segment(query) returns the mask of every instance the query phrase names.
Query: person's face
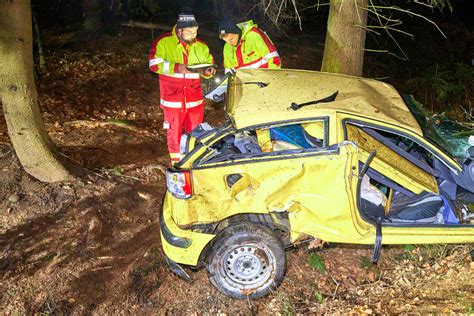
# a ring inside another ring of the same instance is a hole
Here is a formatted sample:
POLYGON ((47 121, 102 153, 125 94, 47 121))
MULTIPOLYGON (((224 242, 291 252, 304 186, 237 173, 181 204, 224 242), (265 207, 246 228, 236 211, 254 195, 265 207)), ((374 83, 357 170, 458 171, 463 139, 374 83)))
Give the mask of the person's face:
POLYGON ((232 46, 236 46, 238 44, 239 34, 226 33, 228 34, 224 34, 221 38, 227 43, 232 46))
POLYGON ((181 29, 181 39, 185 42, 189 44, 195 41, 196 37, 197 37, 198 27, 188 27, 190 28, 185 28, 181 29))

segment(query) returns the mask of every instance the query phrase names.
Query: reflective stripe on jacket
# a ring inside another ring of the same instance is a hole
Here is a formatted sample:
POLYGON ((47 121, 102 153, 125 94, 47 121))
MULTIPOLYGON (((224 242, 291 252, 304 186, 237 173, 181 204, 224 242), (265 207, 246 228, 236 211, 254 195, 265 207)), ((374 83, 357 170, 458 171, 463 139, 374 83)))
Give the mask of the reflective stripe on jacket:
POLYGON ((185 109, 198 106, 203 104, 203 99, 199 73, 186 73, 188 74, 177 73, 179 64, 189 65, 202 64, 213 64, 214 60, 207 45, 198 39, 193 44, 185 44, 180 41, 176 33, 176 25, 172 31, 161 35, 155 42, 150 50, 149 59, 149 67, 151 71, 159 74, 160 88, 160 107, 179 108, 185 109))
POLYGON ((281 61, 275 46, 267 35, 254 24, 252 20, 237 24, 237 25, 242 31, 241 37, 237 46, 232 46, 226 43, 224 46, 224 66, 227 70, 231 68, 239 69, 256 68, 281 68, 281 61))

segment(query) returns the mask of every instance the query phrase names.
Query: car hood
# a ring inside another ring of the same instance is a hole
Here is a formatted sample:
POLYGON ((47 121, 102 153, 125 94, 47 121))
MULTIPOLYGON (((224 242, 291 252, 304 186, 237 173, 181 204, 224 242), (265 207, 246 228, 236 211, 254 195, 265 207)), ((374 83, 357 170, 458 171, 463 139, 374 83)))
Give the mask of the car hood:
POLYGON ((254 69, 250 70, 240 70, 230 80, 226 108, 227 114, 233 121, 237 129, 264 124, 271 122, 322 116, 326 116, 334 112, 345 112, 402 126, 420 134, 422 133, 419 125, 396 90, 390 85, 379 81, 344 75, 302 70, 287 70, 254 69), (298 104, 321 99, 332 95, 338 90, 338 94, 335 101, 306 106, 294 111, 290 107, 293 102, 298 104))

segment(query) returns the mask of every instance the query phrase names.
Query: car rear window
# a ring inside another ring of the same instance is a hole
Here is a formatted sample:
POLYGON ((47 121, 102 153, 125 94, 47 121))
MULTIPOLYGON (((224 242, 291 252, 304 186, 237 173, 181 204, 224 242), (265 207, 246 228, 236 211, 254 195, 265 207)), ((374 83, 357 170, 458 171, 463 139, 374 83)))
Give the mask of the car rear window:
POLYGON ((255 156, 274 155, 295 151, 301 152, 315 150, 327 147, 327 121, 322 119, 307 122, 269 126, 236 132, 228 135, 224 137, 212 145, 204 160, 208 162, 217 161, 222 161, 255 156))

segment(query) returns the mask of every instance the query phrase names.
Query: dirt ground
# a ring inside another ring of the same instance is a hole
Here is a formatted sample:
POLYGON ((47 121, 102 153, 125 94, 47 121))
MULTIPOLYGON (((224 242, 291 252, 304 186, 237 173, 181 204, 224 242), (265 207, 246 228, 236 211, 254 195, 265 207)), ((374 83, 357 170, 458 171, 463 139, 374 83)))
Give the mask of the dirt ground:
MULTIPOLYGON (((47 131, 64 155, 88 169, 90 174, 83 179, 68 183, 47 184, 38 182, 23 171, 16 158, 9 142, 4 119, 0 116, 0 308, 3 314, 129 314, 180 314, 187 313, 262 314, 351 313, 363 314, 396 313, 474 313, 474 264, 471 257, 474 253, 474 247, 467 245, 447 245, 384 247, 378 266, 370 264, 371 248, 352 245, 333 245, 311 250, 303 245, 288 252, 288 270, 281 287, 267 297, 253 301, 233 300, 221 294, 210 285, 205 270, 189 271, 195 281, 187 283, 171 273, 166 266, 160 243, 158 218, 162 197, 166 189, 162 169, 168 162, 159 98, 157 79, 147 70, 147 54, 151 41, 149 32, 142 30, 122 30, 121 35, 114 37, 105 36, 76 44, 46 37, 48 73, 38 80, 39 101, 47 131)), ((320 64, 321 50, 317 48, 292 52, 283 41, 279 48, 286 67, 318 69, 320 64)), ((216 125, 224 121, 222 106, 207 104, 204 120, 216 125)), ((220 44, 215 39, 204 37, 214 51, 218 51, 220 44)))

